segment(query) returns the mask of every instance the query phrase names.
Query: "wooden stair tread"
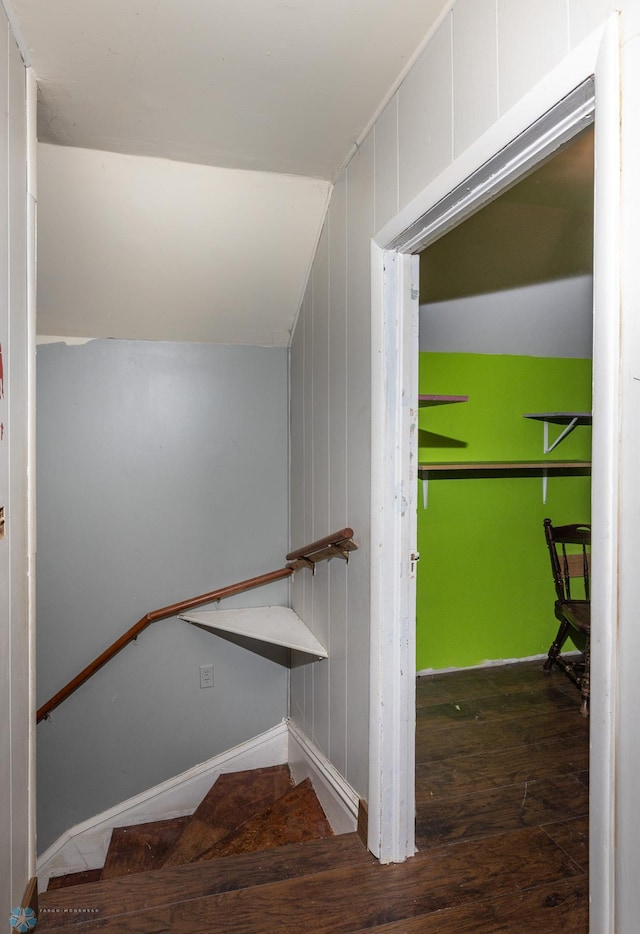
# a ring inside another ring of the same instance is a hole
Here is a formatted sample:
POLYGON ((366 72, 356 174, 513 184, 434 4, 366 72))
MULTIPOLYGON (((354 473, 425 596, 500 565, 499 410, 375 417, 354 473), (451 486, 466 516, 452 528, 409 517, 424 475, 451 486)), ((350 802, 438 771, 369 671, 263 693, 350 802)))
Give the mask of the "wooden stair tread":
POLYGON ((443 910, 485 901, 488 889, 495 897, 554 883, 556 889, 562 882, 585 876, 570 858, 539 827, 476 841, 464 842, 419 854, 404 864, 381 866, 374 861, 366 865, 330 870, 190 900, 188 906, 180 903, 147 911, 135 911, 112 918, 104 918, 82 925, 83 932, 170 932, 174 934, 191 934, 195 931, 219 930, 229 934, 244 934, 248 931, 298 933, 302 930, 323 934, 343 934, 436 913, 442 917, 443 910))
POLYGON ((194 899, 253 886, 258 886, 327 870, 337 866, 366 866, 376 861, 366 849, 355 832, 302 843, 286 845, 273 850, 238 854, 215 863, 205 862, 155 870, 87 885, 73 890, 62 889, 40 894, 40 908, 43 912, 37 930, 55 930, 77 924, 78 916, 64 911, 83 905, 97 909, 96 917, 102 920, 131 912, 147 911, 194 899))
POLYGON ((102 868, 96 869, 84 870, 55 877, 51 877, 48 882, 47 891, 52 891, 67 887, 96 882, 101 879, 102 872, 102 868))
POLYGON ((125 875, 133 874, 160 867, 169 852, 190 820, 189 816, 117 828, 113 830, 101 878, 106 880, 125 875))
POLYGON ((331 836, 333 832, 321 807, 309 779, 306 779, 256 815, 251 817, 243 824, 231 832, 200 856, 206 860, 244 852, 274 848, 284 844, 297 843, 331 836))
POLYGON ((278 765, 241 772, 221 774, 196 810, 176 841, 165 856, 162 866, 175 866, 193 862, 204 852, 257 812, 274 802, 293 786, 288 765, 278 765))

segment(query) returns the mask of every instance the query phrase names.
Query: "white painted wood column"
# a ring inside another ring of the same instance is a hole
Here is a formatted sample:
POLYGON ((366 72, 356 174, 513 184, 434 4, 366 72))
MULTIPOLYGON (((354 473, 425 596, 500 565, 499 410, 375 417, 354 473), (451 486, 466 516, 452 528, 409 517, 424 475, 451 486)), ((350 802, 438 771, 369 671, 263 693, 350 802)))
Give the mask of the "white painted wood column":
POLYGON ((417 532, 418 289, 419 257, 383 251, 374 244, 372 248, 372 427, 371 654, 369 818, 369 847, 383 863, 401 861, 415 851, 415 559, 417 532))
POLYGON ((617 647, 619 541, 620 375, 620 86, 618 18, 614 16, 604 36, 596 66, 595 181, 593 412, 592 457, 592 575, 590 815, 590 930, 610 934, 617 930, 615 923, 615 818, 617 647))

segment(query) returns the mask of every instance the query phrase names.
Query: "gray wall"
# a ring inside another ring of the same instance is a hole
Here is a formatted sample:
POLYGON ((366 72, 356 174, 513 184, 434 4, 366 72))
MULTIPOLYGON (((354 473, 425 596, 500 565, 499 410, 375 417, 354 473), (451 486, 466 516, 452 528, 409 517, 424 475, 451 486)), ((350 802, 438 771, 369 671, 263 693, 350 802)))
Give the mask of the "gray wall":
MULTIPOLYGON (((287 353, 285 349, 99 340, 75 347, 57 343, 37 347, 38 534, 38 704, 42 703, 147 611, 282 566, 288 543, 287 353)), ((64 829, 273 726, 287 714, 288 670, 281 663, 176 619, 155 623, 38 727, 38 849, 41 853, 64 829), (214 689, 199 689, 199 664, 214 663, 214 689)), ((287 603, 288 585, 285 581, 224 602, 226 607, 287 603)))
POLYGON ((590 359, 592 355, 593 307, 593 276, 580 276, 574 278, 551 281, 503 291, 420 305, 420 351, 499 354, 590 359))

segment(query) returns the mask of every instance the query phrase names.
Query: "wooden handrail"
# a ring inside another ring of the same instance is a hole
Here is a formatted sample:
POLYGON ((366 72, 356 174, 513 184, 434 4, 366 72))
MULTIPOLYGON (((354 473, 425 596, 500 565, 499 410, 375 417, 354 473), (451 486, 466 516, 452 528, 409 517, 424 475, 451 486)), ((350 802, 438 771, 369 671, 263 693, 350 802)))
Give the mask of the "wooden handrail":
POLYGON ((290 562, 286 567, 198 596, 149 612, 85 668, 37 711, 37 723, 44 719, 122 649, 141 634, 151 623, 174 616, 199 606, 226 598, 291 576, 301 567, 314 567, 316 562, 338 555, 347 558, 349 552, 356 549, 357 545, 352 540, 353 532, 351 528, 346 528, 288 554, 285 559, 290 562))
POLYGON ((193 608, 212 602, 291 576, 296 569, 289 567, 285 567, 244 581, 149 612, 85 668, 37 711, 37 723, 45 718, 129 643, 134 640, 153 622, 168 618, 193 608))
POLYGON ((295 570, 301 567, 312 567, 318 562, 334 556, 340 556, 348 560, 348 552, 358 549, 353 539, 353 529, 345 528, 287 554, 286 559, 295 570))

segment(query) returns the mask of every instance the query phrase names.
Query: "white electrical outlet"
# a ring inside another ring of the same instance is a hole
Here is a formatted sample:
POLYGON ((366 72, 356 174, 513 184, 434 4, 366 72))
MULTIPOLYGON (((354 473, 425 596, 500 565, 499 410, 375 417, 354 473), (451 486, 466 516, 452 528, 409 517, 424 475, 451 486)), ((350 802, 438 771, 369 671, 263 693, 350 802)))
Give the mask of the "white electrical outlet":
POLYGON ((213 664, 208 664, 206 665, 201 665, 199 669, 200 673, 200 688, 208 688, 213 687, 213 664))

